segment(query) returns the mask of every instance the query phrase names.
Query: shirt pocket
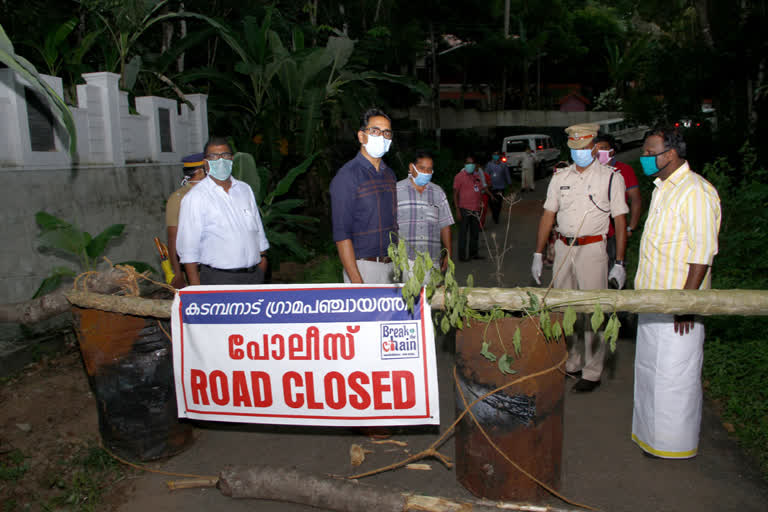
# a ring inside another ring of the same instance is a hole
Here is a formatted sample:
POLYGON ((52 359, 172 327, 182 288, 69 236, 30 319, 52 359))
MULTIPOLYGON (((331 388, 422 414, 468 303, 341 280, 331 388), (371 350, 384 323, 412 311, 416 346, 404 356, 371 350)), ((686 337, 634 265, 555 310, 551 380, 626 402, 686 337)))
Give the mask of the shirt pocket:
POLYGON ((575 197, 574 191, 570 187, 566 188, 561 187, 559 191, 559 209, 564 210, 569 209, 573 205, 575 197))
POLYGON ((245 226, 248 231, 259 231, 259 223, 255 211, 248 209, 243 209, 243 218, 245 226))
POLYGON ((439 214, 438 207, 434 205, 427 205, 423 208, 424 214, 424 221, 429 224, 437 224, 439 220, 439 214))

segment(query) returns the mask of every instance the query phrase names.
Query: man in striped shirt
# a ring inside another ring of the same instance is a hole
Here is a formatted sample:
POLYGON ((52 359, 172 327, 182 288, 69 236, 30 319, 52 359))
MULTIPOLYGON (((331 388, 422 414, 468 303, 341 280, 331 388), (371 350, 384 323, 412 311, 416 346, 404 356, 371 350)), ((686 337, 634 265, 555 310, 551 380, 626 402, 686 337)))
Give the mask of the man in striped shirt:
POLYGON ((406 241, 408 248, 408 256, 411 268, 418 252, 428 252, 435 267, 445 271, 452 252, 451 230, 454 220, 445 194, 442 188, 431 181, 433 173, 433 156, 425 151, 417 151, 414 161, 409 165, 409 176, 397 183, 397 191, 399 236, 406 241), (446 249, 443 255, 441 245, 446 249))
MULTIPOLYGON (((641 241, 639 261, 635 282, 635 289, 701 289, 710 287, 712 262, 718 250, 718 237, 721 219, 720 200, 714 187, 699 175, 691 171, 685 158, 685 144, 680 134, 671 129, 656 131, 645 140, 641 162, 644 174, 653 177, 655 186, 641 241)), ((636 349, 632 438, 648 456, 672 459, 693 458, 697 453, 702 403, 701 372, 703 357, 704 329, 702 323, 691 315, 639 314, 636 349)))

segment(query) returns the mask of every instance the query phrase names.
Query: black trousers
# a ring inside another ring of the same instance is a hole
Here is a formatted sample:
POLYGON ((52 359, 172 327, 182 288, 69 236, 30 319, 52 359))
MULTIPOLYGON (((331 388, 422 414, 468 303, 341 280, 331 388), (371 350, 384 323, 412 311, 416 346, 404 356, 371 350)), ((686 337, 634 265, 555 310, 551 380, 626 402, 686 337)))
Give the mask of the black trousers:
POLYGON ((458 255, 460 260, 465 260, 473 258, 478 255, 479 237, 480 226, 479 219, 479 212, 464 209, 460 209, 462 218, 460 222, 459 231, 459 240, 458 255))
POLYGON ((501 209, 503 204, 503 189, 501 190, 493 190, 490 199, 490 205, 493 218, 494 221, 497 225, 499 222, 501 209))
POLYGON ((262 284, 264 281, 264 274, 261 268, 257 267, 251 272, 228 272, 205 265, 200 265, 200 283, 203 285, 227 285, 231 284, 235 285, 262 284))

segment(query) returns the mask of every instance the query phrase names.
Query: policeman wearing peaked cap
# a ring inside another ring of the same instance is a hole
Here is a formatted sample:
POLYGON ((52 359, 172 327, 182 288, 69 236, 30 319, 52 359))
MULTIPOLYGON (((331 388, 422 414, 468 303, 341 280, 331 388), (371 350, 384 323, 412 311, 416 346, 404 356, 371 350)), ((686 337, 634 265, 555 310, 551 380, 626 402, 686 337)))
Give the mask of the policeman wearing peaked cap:
POLYGON ((184 177, 181 183, 181 187, 172 193, 169 197, 166 204, 166 221, 169 257, 174 274, 174 278, 171 285, 178 289, 183 288, 185 284, 184 276, 176 249, 176 245, 181 201, 194 185, 206 177, 204 153, 195 153, 182 158, 182 170, 184 177))
MULTIPOLYGON (((625 183, 620 173, 598 162, 595 141, 599 128, 597 124, 578 124, 566 128, 573 164, 560 170, 551 178, 537 236, 536 251, 533 258, 532 275, 539 285, 542 269, 542 254, 556 220, 557 224, 553 272, 555 288, 588 290, 607 288, 609 277, 617 280, 622 288, 626 277, 623 262, 626 245, 626 216, 628 209, 625 199, 625 183), (614 218, 617 234, 617 260, 609 275, 606 241, 610 217, 614 218)), ((581 377, 572 390, 579 392, 590 392, 599 385, 606 351, 604 338, 590 331, 589 321, 585 321, 584 346, 577 342, 578 334, 574 334, 566 367, 568 374, 581 377)))

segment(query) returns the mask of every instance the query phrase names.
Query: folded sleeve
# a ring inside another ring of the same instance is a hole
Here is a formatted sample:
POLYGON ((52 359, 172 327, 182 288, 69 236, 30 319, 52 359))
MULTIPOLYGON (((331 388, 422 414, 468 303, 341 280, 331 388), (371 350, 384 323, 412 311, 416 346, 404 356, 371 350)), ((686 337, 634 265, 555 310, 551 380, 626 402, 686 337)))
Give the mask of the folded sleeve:
POLYGON ((445 194, 441 188, 438 188, 438 214, 439 218, 438 221, 438 225, 440 229, 454 224, 454 220, 449 203, 445 194))
POLYGON ((202 204, 198 198, 200 194, 194 194, 191 192, 184 196, 181 202, 178 227, 177 240, 177 251, 180 257, 181 263, 195 263, 199 262, 201 241, 203 228, 203 213, 201 209, 202 204))
POLYGON ((718 238, 721 216, 720 201, 716 193, 708 191, 700 187, 694 187, 686 197, 681 207, 682 211, 682 217, 685 221, 685 226, 689 250, 687 259, 687 263, 694 264, 712 265, 714 257, 718 251, 718 238))
POLYGON ((624 179, 619 171, 612 174, 613 181, 610 187, 611 191, 610 193, 611 197, 609 196, 611 216, 615 217, 629 213, 629 208, 626 202, 626 187, 624 179))
POLYGON ((180 206, 181 198, 178 193, 173 192, 167 201, 166 206, 166 227, 174 227, 178 226, 179 222, 180 206))
POLYGON ((557 173, 550 181, 547 191, 546 199, 543 206, 544 209, 553 212, 557 212, 559 209, 559 181, 557 173))

